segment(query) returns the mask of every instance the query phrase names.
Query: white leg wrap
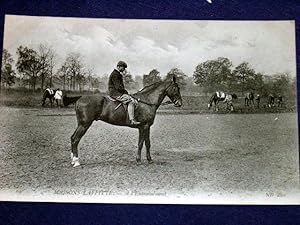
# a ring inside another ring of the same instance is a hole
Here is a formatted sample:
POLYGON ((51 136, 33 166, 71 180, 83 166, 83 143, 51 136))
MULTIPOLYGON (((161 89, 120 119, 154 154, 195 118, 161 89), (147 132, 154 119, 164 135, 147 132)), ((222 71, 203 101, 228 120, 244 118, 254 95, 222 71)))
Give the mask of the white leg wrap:
POLYGON ((80 166, 79 159, 78 157, 73 157, 72 162, 73 167, 75 167, 80 166))

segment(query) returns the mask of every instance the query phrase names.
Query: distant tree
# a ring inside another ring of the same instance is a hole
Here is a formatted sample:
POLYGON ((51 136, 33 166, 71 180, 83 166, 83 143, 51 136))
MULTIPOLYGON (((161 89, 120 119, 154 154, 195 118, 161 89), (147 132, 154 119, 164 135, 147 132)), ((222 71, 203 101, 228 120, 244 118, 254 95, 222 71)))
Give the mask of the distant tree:
POLYGON ((8 51, 8 50, 4 48, 3 50, 2 57, 2 65, 9 64, 13 64, 14 61, 12 56, 8 51))
POLYGON ((143 78, 143 85, 144 87, 160 81, 162 80, 160 76, 160 72, 156 69, 154 69, 150 71, 148 75, 144 75, 143 78))
POLYGON ((5 49, 3 49, 2 58, 1 76, 0 78, 1 78, 0 90, 1 90, 1 86, 3 83, 5 87, 9 87, 13 84, 15 83, 16 74, 14 70, 12 69, 12 65, 14 61, 12 55, 5 49))
POLYGON ((215 60, 209 60, 202 63, 198 64, 194 72, 193 77, 195 81, 195 83, 203 87, 204 88, 204 92, 208 93, 211 92, 218 90, 224 90, 228 89, 228 79, 229 79, 231 75, 231 71, 232 63, 229 59, 221 57, 220 57, 215 60))
POLYGON ((57 71, 55 75, 62 83, 63 87, 63 90, 66 90, 67 74, 67 70, 68 70, 66 66, 65 65, 64 63, 57 71))
POLYGON ((92 77, 92 88, 94 89, 95 88, 99 89, 100 87, 100 82, 99 78, 95 77, 92 77))
POLYGON ((172 68, 167 74, 166 79, 172 79, 175 75, 177 83, 182 87, 185 87, 187 83, 187 80, 188 76, 181 70, 177 68, 172 68))
POLYGON ((41 90, 43 90, 47 78, 49 78, 48 86, 52 87, 53 86, 52 83, 53 69, 55 65, 54 63, 56 54, 55 53, 53 49, 45 44, 40 44, 38 48, 38 56, 41 69, 39 73, 39 77, 41 78, 41 90))
POLYGON ((82 73, 78 74, 76 77, 77 86, 79 91, 81 92, 84 86, 87 84, 86 73, 85 71, 82 71, 82 73))
POLYGON ((287 73, 283 73, 281 74, 276 74, 274 79, 273 86, 272 90, 275 95, 284 95, 286 96, 288 94, 290 86, 290 81, 289 74, 287 73))
POLYGON ((296 99, 297 97, 297 82, 296 77, 293 77, 290 81, 290 86, 288 94, 290 98, 296 99))
POLYGON ((136 75, 134 80, 135 80, 136 85, 136 89, 138 90, 142 88, 143 86, 143 77, 139 75, 136 75))
POLYGON ((78 53, 69 53, 67 56, 65 61, 59 70, 60 74, 64 81, 64 83, 67 82, 68 84, 69 90, 76 90, 77 86, 79 90, 83 87, 82 86, 85 81, 85 77, 86 73, 84 70, 84 68, 83 64, 81 60, 81 55, 78 53))
POLYGON ((98 86, 100 86, 100 90, 104 91, 105 93, 108 89, 108 85, 109 75, 105 73, 106 74, 104 74, 101 76, 99 78, 100 85, 98 86))
POLYGON ((249 83, 249 87, 250 87, 256 92, 262 94, 265 84, 264 83, 263 77, 264 75, 260 73, 254 73, 252 81, 251 79, 249 83))
POLYGON ((93 79, 94 79, 93 75, 93 71, 92 69, 88 69, 86 73, 87 75, 86 79, 86 83, 88 87, 88 89, 90 92, 93 88, 93 79))
POLYGON ((30 48, 21 46, 17 49, 18 60, 16 65, 18 72, 28 78, 29 82, 33 89, 34 92, 36 88, 36 83, 38 75, 42 68, 42 66, 40 62, 38 53, 34 50, 30 48))
POLYGON ((255 70, 253 69, 252 68, 248 62, 244 62, 235 67, 235 68, 232 73, 234 78, 237 82, 237 86, 242 93, 243 94, 245 93, 243 92, 249 89, 253 89, 255 88, 253 80, 254 82, 255 78, 255 70))
POLYGON ((129 89, 130 90, 135 88, 135 82, 133 78, 131 73, 129 72, 127 72, 123 77, 125 89, 129 89))

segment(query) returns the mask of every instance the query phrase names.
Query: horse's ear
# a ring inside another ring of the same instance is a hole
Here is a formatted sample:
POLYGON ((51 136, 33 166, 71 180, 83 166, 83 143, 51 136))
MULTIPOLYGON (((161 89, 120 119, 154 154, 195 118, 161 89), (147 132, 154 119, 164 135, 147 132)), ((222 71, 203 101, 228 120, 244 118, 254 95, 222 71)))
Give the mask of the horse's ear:
POLYGON ((174 74, 173 78, 173 82, 176 83, 176 76, 174 74))

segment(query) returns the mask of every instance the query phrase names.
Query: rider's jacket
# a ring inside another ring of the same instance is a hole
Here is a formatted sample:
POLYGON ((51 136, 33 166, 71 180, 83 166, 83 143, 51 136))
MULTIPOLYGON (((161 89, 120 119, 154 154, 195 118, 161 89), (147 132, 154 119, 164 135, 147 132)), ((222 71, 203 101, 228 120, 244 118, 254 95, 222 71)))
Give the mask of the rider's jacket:
POLYGON ((120 96, 124 94, 128 94, 124 87, 123 78, 122 74, 116 69, 114 69, 109 78, 108 87, 108 91, 110 96, 112 97, 116 97, 120 96))

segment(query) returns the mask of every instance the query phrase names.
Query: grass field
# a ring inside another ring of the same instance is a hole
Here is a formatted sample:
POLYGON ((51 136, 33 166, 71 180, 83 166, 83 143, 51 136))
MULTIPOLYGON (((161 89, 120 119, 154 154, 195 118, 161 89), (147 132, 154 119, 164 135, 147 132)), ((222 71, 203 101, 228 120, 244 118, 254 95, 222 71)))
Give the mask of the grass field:
MULTIPOLYGON (((1 92, 0 99, 0 105, 3 106, 28 107, 41 107, 42 101, 42 93, 38 92, 23 91, 13 90, 6 90, 1 92)), ((280 108, 277 107, 271 108, 266 107, 267 103, 267 98, 261 98, 260 108, 252 107, 244 107, 244 97, 239 96, 239 98, 233 101, 234 106, 235 108, 234 113, 265 113, 292 112, 296 112, 297 106, 296 99, 288 98, 290 99, 284 99, 284 106, 280 108)), ((201 113, 211 113, 214 111, 212 109, 208 110, 207 105, 209 98, 209 96, 182 96, 183 100, 183 105, 179 110, 186 110, 195 111, 201 113)), ((227 113, 228 111, 223 103, 220 103, 219 106, 220 109, 218 113, 227 113)), ((69 96, 87 95, 91 93, 86 92, 84 93, 68 93, 68 97, 69 96)), ((165 110, 174 110, 173 105, 166 105, 159 108, 165 110)), ((49 103, 46 107, 50 107, 49 103)))
MULTIPOLYGON (((259 202, 258 197, 262 197, 259 203, 264 204, 271 201, 287 203, 290 199, 299 203, 299 195, 294 197, 295 191, 299 191, 299 161, 297 135, 297 115, 293 113, 267 114, 231 114, 157 115, 151 131, 151 150, 154 164, 147 164, 145 157, 145 148, 142 153, 143 163, 138 166, 134 160, 137 149, 138 133, 135 129, 115 126, 99 121, 94 123, 83 138, 79 146, 80 167, 74 169, 70 162, 70 138, 76 127, 76 117, 68 113, 73 109, 0 107, 0 124, 1 128, 0 145, 0 199, 6 199, 14 193, 21 197, 38 200, 45 199, 52 201, 68 196, 68 201, 76 201, 84 197, 94 201, 103 201, 103 193, 107 193, 110 200, 117 195, 127 195, 130 201, 134 196, 141 197, 148 201, 152 198, 162 195, 169 204, 172 197, 176 200, 189 198, 197 203, 221 198, 222 202, 233 203, 236 198, 246 203, 259 202)), ((117 202, 122 201, 116 197, 117 202)))

